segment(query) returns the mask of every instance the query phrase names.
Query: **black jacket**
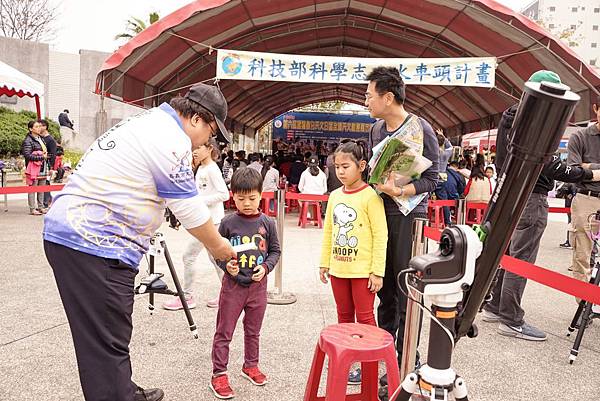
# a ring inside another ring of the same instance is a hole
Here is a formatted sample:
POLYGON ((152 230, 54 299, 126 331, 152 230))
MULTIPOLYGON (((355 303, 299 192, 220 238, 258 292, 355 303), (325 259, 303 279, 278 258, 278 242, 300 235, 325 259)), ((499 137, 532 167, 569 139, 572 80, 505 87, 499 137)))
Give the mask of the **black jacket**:
POLYGON ((49 134, 49 135, 40 138, 44 141, 45 145, 46 144, 48 156, 48 161, 50 166, 54 166, 54 164, 57 152, 57 143, 53 136, 49 134))
POLYGON ((35 151, 43 151, 41 144, 35 139, 31 133, 28 133, 22 144, 21 149, 21 153, 25 159, 26 167, 30 161, 43 161, 44 157, 40 155, 31 155, 35 151))
MULTIPOLYGON (((532 192, 546 195, 554 189, 554 180, 573 183, 590 180, 593 175, 591 170, 584 169, 578 166, 569 166, 561 160, 558 155, 555 155, 545 164, 532 192)), ((517 109, 519 105, 513 105, 503 113, 498 127, 496 143, 496 166, 498 166, 498 177, 501 176, 505 168, 504 164, 507 158, 508 148, 510 141, 509 136, 517 109)))
POLYGON ((58 117, 59 125, 62 126, 64 126, 73 129, 73 124, 71 120, 69 118, 68 114, 63 112, 64 113, 60 113, 58 117))

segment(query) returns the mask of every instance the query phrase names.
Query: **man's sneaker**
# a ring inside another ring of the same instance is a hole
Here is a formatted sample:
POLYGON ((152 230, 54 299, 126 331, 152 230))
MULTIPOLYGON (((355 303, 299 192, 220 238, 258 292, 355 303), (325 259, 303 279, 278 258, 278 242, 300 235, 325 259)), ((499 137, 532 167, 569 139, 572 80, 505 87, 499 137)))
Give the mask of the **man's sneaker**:
MULTIPOLYGON (((171 300, 166 302, 162 305, 164 309, 174 311, 183 309, 183 306, 179 297, 180 296, 174 296, 171 300)), ((190 295, 185 298, 189 308, 192 309, 196 307, 196 304, 194 298, 190 295)))
POLYGON ((213 392, 215 396, 220 399, 230 399, 234 397, 234 393, 229 383, 228 374, 222 374, 217 376, 213 376, 209 385, 209 387, 213 392))
POLYGON ((510 326, 500 322, 498 329, 499 334, 510 337, 513 337, 531 341, 544 341, 547 339, 546 334, 542 331, 531 325, 524 323, 520 326, 510 326))
POLYGON ((268 383, 267 377, 261 372, 257 366, 253 367, 247 368, 242 368, 241 376, 242 376, 249 380, 253 384, 257 386, 262 386, 268 383))
POLYGON ((355 370, 351 371, 350 372, 348 376, 348 382, 346 382, 350 385, 360 385, 362 381, 362 376, 360 367, 355 370))
POLYGON ((212 300, 207 301, 206 306, 210 308, 218 308, 219 304, 219 298, 218 296, 214 299, 210 299, 212 300))
POLYGON ((568 249, 573 249, 571 243, 570 245, 569 241, 567 241, 564 243, 559 244, 560 249, 561 248, 568 249))
POLYGON ((144 389, 138 386, 134 395, 134 401, 161 401, 164 397, 164 391, 158 388, 144 389))
POLYGON ((495 323, 500 321, 500 317, 499 315, 484 309, 482 313, 482 320, 485 322, 491 323, 495 323))

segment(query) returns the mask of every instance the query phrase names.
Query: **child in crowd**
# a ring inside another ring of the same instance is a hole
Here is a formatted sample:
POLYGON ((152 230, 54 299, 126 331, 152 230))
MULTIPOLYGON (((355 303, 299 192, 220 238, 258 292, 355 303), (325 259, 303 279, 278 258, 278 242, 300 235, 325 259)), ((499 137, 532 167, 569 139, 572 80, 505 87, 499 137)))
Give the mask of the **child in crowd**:
POLYGON ((222 236, 230 240, 233 246, 254 243, 257 249, 239 252, 236 260, 220 265, 226 272, 221 289, 217 319, 212 351, 213 375, 209 386, 217 398, 228 399, 234 396, 227 373, 227 367, 229 359, 229 347, 239 315, 244 311, 244 364, 242 368, 242 375, 255 385, 260 386, 267 384, 267 377, 259 370, 259 335, 267 304, 267 274, 274 269, 281 253, 275 224, 273 220, 260 212, 259 205, 261 200, 262 178, 259 172, 251 168, 240 168, 233 175, 231 182, 233 197, 238 212, 227 216, 222 220, 219 230, 222 236))
MULTIPOLYGON (((383 201, 371 187, 363 181, 362 174, 366 166, 366 152, 360 143, 348 142, 339 146, 333 155, 336 174, 343 186, 331 192, 327 206, 322 246, 320 268, 320 279, 325 285, 330 277, 333 294, 336 304, 339 323, 351 323, 356 322, 375 326, 374 307, 375 294, 382 288, 385 269, 387 242, 387 227, 383 201)), ((357 369, 349 374, 349 384, 360 384, 361 370, 357 369)))
MULTIPOLYGON (((199 194, 210 210, 212 222, 218 226, 224 215, 224 208, 223 203, 229 199, 229 191, 218 166, 215 161, 219 159, 220 153, 217 141, 213 138, 206 144, 193 151, 193 167, 197 168, 195 179, 199 194)), ((190 238, 183 255, 184 275, 184 292, 189 308, 196 308, 196 303, 192 293, 197 270, 194 265, 204 246, 196 238, 190 238)), ((175 296, 170 301, 163 303, 163 308, 169 310, 179 310, 183 308, 179 296, 175 296)), ((223 276, 223 272, 209 254, 209 258, 215 269, 221 283, 223 276)), ((216 308, 219 304, 219 298, 207 301, 207 307, 216 308)))

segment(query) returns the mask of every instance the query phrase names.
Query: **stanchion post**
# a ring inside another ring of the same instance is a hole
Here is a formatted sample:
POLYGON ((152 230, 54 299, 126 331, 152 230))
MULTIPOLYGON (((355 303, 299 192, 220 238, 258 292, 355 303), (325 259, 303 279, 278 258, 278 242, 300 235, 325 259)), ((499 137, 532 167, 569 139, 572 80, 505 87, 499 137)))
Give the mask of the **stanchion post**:
POLYGON ((457 200, 456 215, 456 220, 458 225, 462 225, 466 224, 467 217, 466 214, 466 199, 462 198, 457 200))
MULTIPOLYGON (((3 168, 1 171, 0 169, 1 177, 1 187, 5 187, 6 185, 6 173, 3 168)), ((7 212, 8 210, 8 205, 7 194, 4 194, 4 211, 7 212)))
POLYGON ((284 293, 283 290, 282 278, 284 238, 285 206, 285 198, 286 190, 277 190, 275 193, 275 197, 277 205, 277 228, 279 241, 281 249, 281 254, 274 273, 275 277, 274 289, 267 294, 267 302, 271 304, 276 304, 281 305, 290 304, 296 302, 296 296, 291 293, 284 293))
MULTIPOLYGON (((410 296, 407 302, 402 358, 400 369, 400 379, 401 381, 410 373, 415 369, 417 346, 422 313, 420 307, 416 304, 422 300, 422 295, 413 288, 409 286, 407 290, 410 296)), ((427 253, 427 239, 425 236, 424 229, 429 223, 427 219, 420 218, 416 218, 413 223, 413 238, 412 257, 427 253)))

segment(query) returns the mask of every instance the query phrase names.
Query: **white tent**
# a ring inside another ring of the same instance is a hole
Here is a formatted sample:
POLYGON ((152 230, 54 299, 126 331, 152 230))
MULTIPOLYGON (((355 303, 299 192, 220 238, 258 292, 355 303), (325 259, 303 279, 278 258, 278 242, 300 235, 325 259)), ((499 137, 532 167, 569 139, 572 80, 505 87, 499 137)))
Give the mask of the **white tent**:
POLYGON ((0 62, 0 95, 15 96, 22 97, 27 96, 35 99, 38 118, 42 117, 41 103, 43 105, 44 89, 44 85, 38 81, 32 78, 18 70, 1 61, 0 62))

